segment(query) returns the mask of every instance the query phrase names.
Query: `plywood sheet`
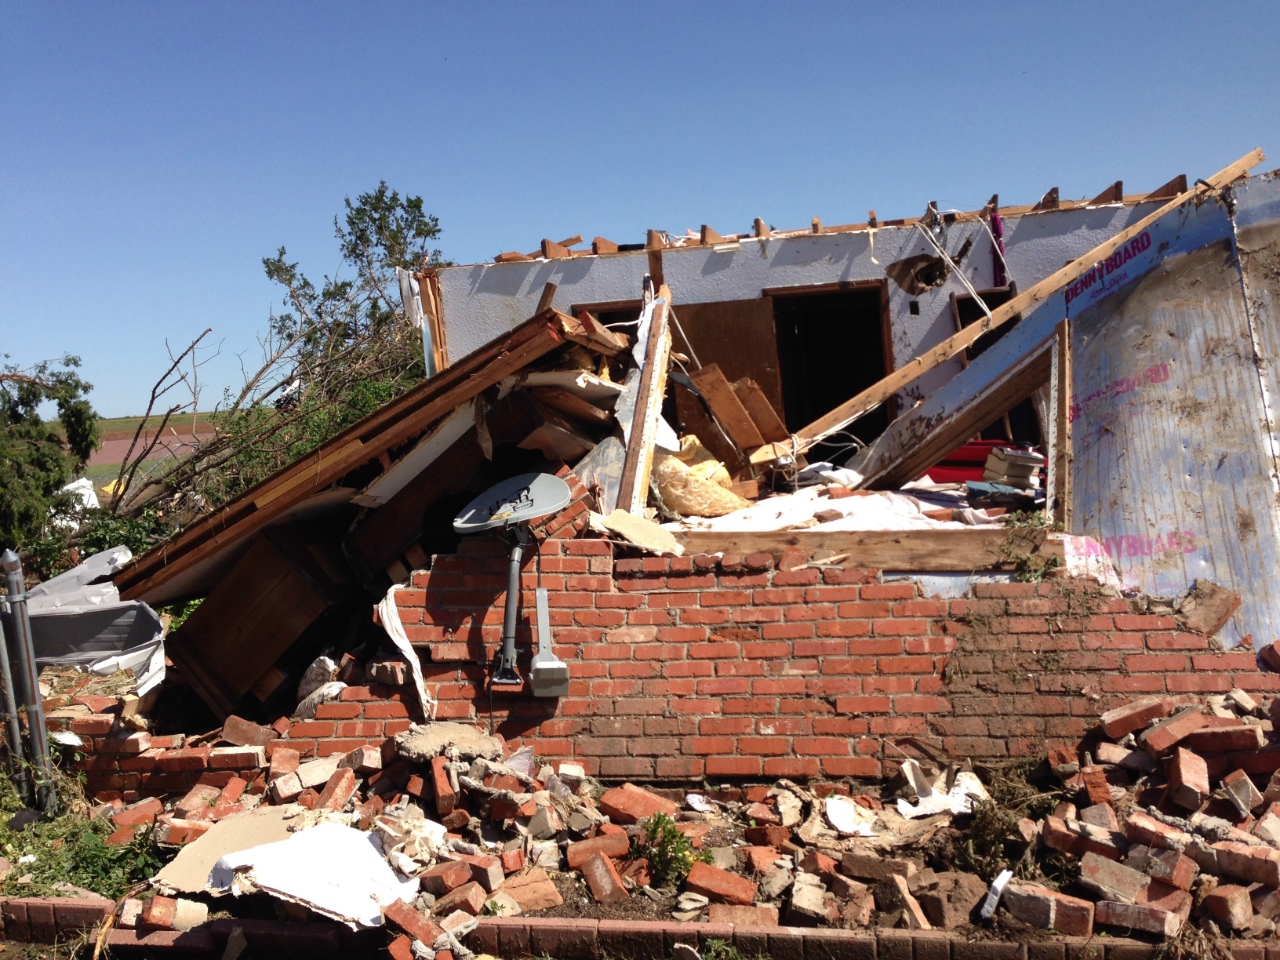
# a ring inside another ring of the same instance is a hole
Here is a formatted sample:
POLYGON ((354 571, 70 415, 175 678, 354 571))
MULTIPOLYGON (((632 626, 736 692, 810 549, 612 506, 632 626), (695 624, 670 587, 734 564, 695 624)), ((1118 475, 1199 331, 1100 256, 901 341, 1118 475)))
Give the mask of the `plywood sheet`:
MULTIPOLYGON (((675 315, 701 365, 716 363, 730 382, 749 377, 757 383, 775 410, 785 421, 773 311, 772 297, 711 303, 674 304, 675 315)), ((680 353, 689 352, 683 336, 673 327, 673 348, 680 353)))

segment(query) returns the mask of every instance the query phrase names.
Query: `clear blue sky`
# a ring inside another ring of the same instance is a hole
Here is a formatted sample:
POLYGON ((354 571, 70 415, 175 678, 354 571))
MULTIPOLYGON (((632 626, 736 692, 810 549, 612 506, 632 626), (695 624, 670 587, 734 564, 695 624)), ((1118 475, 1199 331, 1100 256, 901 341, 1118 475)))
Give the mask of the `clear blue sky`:
POLYGON ((1120 177, 1129 193, 1153 188, 1179 173, 1203 177, 1260 145, 1280 167, 1280 20, 1272 3, 1028 3, 648 4, 0 3, 0 351, 21 365, 67 353, 81 354, 98 410, 108 416, 139 413, 165 360, 164 339, 180 347, 209 325, 224 354, 206 369, 206 406, 237 376, 235 353, 251 356, 277 294, 263 276, 260 259, 283 244, 315 279, 339 264, 331 223, 343 200, 385 181, 401 192, 420 195, 445 229, 439 245, 457 263, 576 234, 640 242, 647 228, 745 230, 757 215, 780 227, 859 221, 874 207, 882 218, 919 215, 928 201, 973 210, 998 191, 1005 203, 1031 202, 1056 184, 1064 197, 1092 196, 1120 177))

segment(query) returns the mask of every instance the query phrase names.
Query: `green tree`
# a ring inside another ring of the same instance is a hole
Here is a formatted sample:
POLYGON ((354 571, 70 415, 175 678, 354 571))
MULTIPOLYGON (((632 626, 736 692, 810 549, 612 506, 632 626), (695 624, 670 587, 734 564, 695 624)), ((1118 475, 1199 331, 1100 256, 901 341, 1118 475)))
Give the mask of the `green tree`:
MULTIPOLYGON (((382 182, 372 191, 344 201, 344 212, 333 221, 342 261, 339 272, 313 283, 282 247, 262 262, 268 278, 280 285, 284 309, 269 316, 259 361, 246 365, 244 384, 237 390, 227 390, 211 412, 200 411, 199 352, 207 330, 176 356, 154 385, 145 415, 110 498, 70 537, 46 524, 44 540, 28 545, 46 573, 71 565, 71 545, 87 552, 123 542, 139 555, 196 518, 224 504, 405 391, 425 376, 421 332, 403 316, 396 268, 422 269, 446 264, 433 244, 442 232, 437 218, 425 212, 422 197, 402 196, 382 182), (170 416, 196 410, 213 432, 201 434, 197 444, 170 455, 158 443, 170 416)), ((87 452, 66 472, 67 480, 87 457, 87 452)))
POLYGON ((0 547, 25 551, 50 533, 52 518, 74 512, 74 498, 60 491, 81 469, 96 445, 96 416, 86 396, 93 387, 78 376, 79 358, 67 355, 59 361, 45 361, 26 369, 7 364, 0 368, 0 547), (39 413, 42 406, 52 402, 58 411, 58 421, 45 422, 39 413))

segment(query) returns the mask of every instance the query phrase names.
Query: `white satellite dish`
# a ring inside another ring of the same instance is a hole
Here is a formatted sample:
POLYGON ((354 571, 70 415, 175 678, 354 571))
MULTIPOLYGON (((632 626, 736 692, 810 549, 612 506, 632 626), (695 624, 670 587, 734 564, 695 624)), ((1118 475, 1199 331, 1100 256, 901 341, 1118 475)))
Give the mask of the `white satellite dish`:
MULTIPOLYGON (((551 474, 541 473, 519 475, 495 485, 467 505, 454 520, 454 531, 463 534, 503 528, 513 535, 504 613, 503 643, 491 681, 494 685, 517 685, 523 682, 516 670, 515 636, 520 594, 520 571, 524 548, 530 540, 529 522, 556 514, 572 501, 571 488, 561 479, 551 474)), ((562 696, 568 693, 569 667, 552 654, 546 589, 540 587, 536 590, 538 650, 533 659, 532 682, 535 696, 562 696)))

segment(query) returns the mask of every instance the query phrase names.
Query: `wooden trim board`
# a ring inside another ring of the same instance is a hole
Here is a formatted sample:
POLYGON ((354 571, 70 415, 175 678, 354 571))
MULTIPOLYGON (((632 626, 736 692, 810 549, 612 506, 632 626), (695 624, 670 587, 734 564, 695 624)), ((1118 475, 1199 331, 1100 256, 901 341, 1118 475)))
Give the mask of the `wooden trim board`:
POLYGON ((925 572, 1012 571, 1018 567, 1018 557, 1030 556, 1045 560, 1056 559, 1060 565, 1065 560, 1063 540, 1049 537, 1041 528, 980 528, 892 531, 820 531, 810 530, 767 532, 684 531, 674 534, 688 555, 714 553, 734 554, 767 553, 778 556, 788 549, 798 548, 811 558, 819 550, 831 551, 831 555, 846 555, 842 565, 893 571, 925 572))

